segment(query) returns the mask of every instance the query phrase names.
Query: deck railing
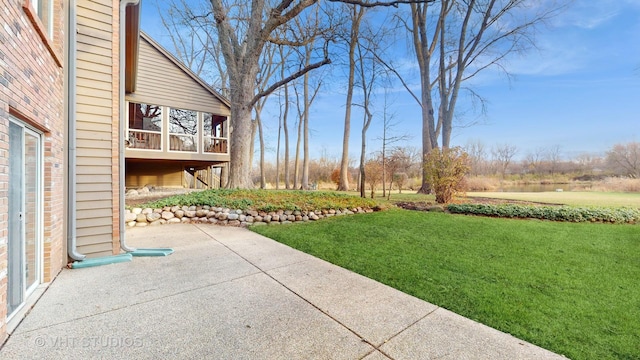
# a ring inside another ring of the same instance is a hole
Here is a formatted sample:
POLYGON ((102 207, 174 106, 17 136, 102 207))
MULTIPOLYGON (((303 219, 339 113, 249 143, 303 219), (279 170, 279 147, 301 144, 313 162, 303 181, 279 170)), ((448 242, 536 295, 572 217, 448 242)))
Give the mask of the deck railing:
POLYGON ((221 153, 226 154, 228 150, 228 139, 226 138, 208 136, 204 136, 204 149, 203 147, 205 153, 221 153))
MULTIPOLYGON (((139 130, 129 130, 128 143, 129 149, 153 150, 162 151, 162 133, 144 130, 139 130)), ((170 134, 169 139, 169 151, 197 152, 197 145, 198 137, 193 135, 170 134)), ((228 138, 208 136, 202 136, 203 148, 202 152, 206 154, 228 154, 228 138)))
POLYGON ((129 130, 129 135, 128 139, 129 143, 129 148, 140 149, 157 150, 161 150, 161 133, 143 130, 129 130))

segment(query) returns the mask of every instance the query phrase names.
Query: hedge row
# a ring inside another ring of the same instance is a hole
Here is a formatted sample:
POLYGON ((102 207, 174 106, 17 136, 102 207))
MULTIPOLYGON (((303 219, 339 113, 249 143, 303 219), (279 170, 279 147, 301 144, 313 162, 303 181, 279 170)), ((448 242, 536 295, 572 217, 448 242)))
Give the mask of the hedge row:
POLYGON ((533 206, 510 204, 501 204, 497 205, 485 204, 450 204, 447 208, 448 212, 459 214, 479 215, 496 217, 517 218, 530 218, 555 221, 578 222, 632 223, 636 223, 640 222, 640 209, 628 208, 603 208, 559 206, 533 206))

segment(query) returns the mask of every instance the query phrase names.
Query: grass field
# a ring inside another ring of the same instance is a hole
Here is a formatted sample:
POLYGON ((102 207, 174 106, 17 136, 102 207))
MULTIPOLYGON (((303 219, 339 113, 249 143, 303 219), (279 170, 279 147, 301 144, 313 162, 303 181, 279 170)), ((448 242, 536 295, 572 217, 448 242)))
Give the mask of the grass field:
POLYGON ((640 208, 640 193, 593 192, 568 192, 468 192, 466 196, 473 197, 483 197, 516 200, 532 201, 537 202, 555 204, 561 204, 577 206, 594 206, 617 207, 622 206, 640 208))
POLYGON ((573 359, 640 359, 640 265, 640 228, 636 225, 580 224, 541 221, 486 218, 436 213, 413 212, 395 209, 371 214, 328 219, 312 223, 251 228, 254 231, 438 305, 573 359))
MULTIPOLYGON (((467 192, 466 197, 479 197, 537 202, 551 204, 560 204, 576 206, 631 207, 640 208, 640 193, 608 192, 597 192, 593 191, 585 192, 566 191, 564 192, 467 192)), ((406 190, 399 194, 395 189, 389 198, 393 202, 401 201, 424 202, 435 202, 435 197, 431 195, 416 194, 415 191, 406 190)), ((382 197, 382 191, 377 191, 375 200, 384 201, 382 197)), ((358 194, 354 192, 342 192, 342 193, 356 196, 358 194)), ((464 203, 464 197, 457 199, 464 203)))

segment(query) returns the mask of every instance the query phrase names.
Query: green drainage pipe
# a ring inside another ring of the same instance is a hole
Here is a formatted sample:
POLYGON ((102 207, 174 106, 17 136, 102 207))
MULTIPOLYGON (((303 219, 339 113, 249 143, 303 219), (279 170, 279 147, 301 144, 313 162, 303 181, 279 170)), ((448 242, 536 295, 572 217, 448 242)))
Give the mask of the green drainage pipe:
POLYGON ((95 258, 90 258, 80 261, 76 261, 72 263, 71 268, 74 269, 92 267, 111 264, 124 262, 128 262, 132 260, 132 255, 127 253, 128 254, 121 254, 112 256, 108 256, 95 258))
POLYGON ((173 253, 174 251, 173 249, 169 248, 136 248, 134 251, 127 253, 133 256, 140 257, 147 256, 145 257, 160 256, 167 256, 173 253))

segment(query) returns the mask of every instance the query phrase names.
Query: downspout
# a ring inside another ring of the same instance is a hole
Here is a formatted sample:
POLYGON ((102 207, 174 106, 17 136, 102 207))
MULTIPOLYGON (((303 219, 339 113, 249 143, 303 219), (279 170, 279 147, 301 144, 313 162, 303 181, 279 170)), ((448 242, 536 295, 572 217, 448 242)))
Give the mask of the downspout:
POLYGON ((85 259, 86 255, 79 253, 77 250, 76 211, 77 213, 76 194, 76 184, 77 180, 76 165, 76 69, 76 52, 77 30, 75 7, 75 0, 69 0, 68 27, 68 48, 67 59, 67 81, 68 141, 68 200, 67 217, 68 221, 67 226, 67 252, 69 257, 77 262, 85 259))
POLYGON ((125 58, 126 50, 125 46, 126 42, 126 7, 129 5, 137 5, 140 0, 120 0, 119 32, 119 73, 119 133, 118 137, 119 145, 119 162, 118 166, 119 172, 119 222, 120 248, 126 252, 133 252, 137 249, 127 246, 125 238, 125 232, 126 228, 125 219, 125 148, 124 144, 125 138, 125 90, 125 58))

